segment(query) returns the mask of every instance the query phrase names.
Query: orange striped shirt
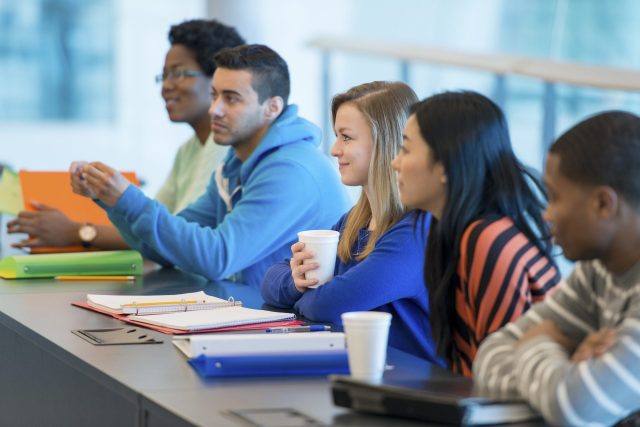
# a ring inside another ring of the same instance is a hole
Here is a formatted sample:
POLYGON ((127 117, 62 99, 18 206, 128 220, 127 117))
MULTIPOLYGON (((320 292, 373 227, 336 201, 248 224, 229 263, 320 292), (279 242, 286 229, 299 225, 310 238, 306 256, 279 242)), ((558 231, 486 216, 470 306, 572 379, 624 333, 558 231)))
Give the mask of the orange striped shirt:
POLYGON ((481 219, 472 223, 463 234, 458 269, 459 283, 456 289, 455 300, 456 316, 453 327, 453 350, 452 367, 454 371, 468 377, 472 376, 472 364, 481 341, 488 335, 508 323, 517 319, 534 303, 542 300, 562 279, 554 263, 539 250, 514 224, 507 216, 496 220, 481 219))

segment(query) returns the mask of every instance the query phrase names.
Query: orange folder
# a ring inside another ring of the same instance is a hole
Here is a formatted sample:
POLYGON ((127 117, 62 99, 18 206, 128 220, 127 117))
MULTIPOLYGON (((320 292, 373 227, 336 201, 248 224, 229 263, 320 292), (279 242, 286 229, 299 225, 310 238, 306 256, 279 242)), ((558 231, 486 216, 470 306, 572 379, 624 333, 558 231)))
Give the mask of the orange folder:
MULTIPOLYGON (((61 210, 67 217, 73 221, 90 223, 98 225, 111 224, 105 211, 90 199, 73 193, 70 182, 70 172, 54 171, 33 171, 21 170, 19 174, 25 211, 36 211, 30 203, 34 200, 61 210)), ((65 247, 49 247, 33 248, 31 253, 72 252, 76 252, 88 250, 80 246, 69 246, 65 247)), ((124 176, 135 185, 140 186, 135 172, 123 172, 124 176)))

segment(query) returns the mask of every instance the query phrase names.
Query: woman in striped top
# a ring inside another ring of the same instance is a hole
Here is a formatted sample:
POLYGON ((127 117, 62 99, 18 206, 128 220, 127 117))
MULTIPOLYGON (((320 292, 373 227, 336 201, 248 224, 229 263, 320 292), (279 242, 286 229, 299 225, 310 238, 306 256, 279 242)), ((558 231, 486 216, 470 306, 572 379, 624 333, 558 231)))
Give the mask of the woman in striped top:
POLYGON ((531 187, 530 182, 540 188, 540 184, 517 160, 512 150, 506 122, 501 109, 487 98, 474 92, 447 92, 431 97, 415 105, 405 128, 403 146, 393 165, 397 172, 402 202, 409 207, 431 212, 434 218, 431 223, 423 274, 429 291, 432 330, 439 354, 445 357, 455 372, 469 376, 478 346, 487 335, 520 316, 533 303, 541 300, 560 280, 560 274, 550 256, 549 230, 542 218, 543 203, 531 187))

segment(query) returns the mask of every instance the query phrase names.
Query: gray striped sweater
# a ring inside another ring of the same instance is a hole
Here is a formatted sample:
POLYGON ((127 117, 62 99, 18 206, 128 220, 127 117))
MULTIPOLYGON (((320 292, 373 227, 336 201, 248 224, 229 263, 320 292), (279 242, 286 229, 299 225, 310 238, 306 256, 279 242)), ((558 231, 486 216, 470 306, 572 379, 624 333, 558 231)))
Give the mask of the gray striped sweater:
POLYGON ((518 394, 539 410, 548 422, 559 425, 610 425, 632 412, 640 409, 640 262, 621 276, 610 274, 599 261, 579 262, 570 277, 546 300, 535 305, 517 321, 509 324, 483 341, 473 366, 475 381, 482 387, 504 395, 518 394), (574 364, 565 349, 546 336, 536 337, 515 349, 514 345, 528 327, 546 319, 551 320, 568 336, 579 342, 589 334, 603 328, 612 327, 617 330, 616 344, 606 355, 574 364))

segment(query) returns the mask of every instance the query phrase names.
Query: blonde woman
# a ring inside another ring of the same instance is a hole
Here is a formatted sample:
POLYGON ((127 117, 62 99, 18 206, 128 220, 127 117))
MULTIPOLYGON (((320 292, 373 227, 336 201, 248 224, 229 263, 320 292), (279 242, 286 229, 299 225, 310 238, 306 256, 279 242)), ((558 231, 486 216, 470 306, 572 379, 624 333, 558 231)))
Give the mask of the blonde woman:
POLYGON ((359 200, 353 208, 340 219, 333 229, 341 231, 334 279, 317 288, 311 288, 317 281, 305 279, 305 272, 318 268, 318 264, 303 264, 303 260, 313 258, 300 241, 292 246, 292 258, 272 266, 268 271, 261 286, 262 295, 266 303, 277 307, 292 308, 299 314, 313 321, 339 323, 341 313, 352 311, 373 310, 390 312, 393 316, 388 344, 433 362, 440 362, 436 355, 429 322, 428 299, 422 276, 426 239, 430 217, 417 218, 414 212, 406 212, 401 203, 391 162, 402 144, 402 130, 408 116, 409 108, 417 99, 411 88, 401 82, 373 82, 360 85, 334 97, 332 104, 332 114, 336 140, 330 153, 337 158, 342 182, 349 186, 360 186, 362 190, 359 200))

